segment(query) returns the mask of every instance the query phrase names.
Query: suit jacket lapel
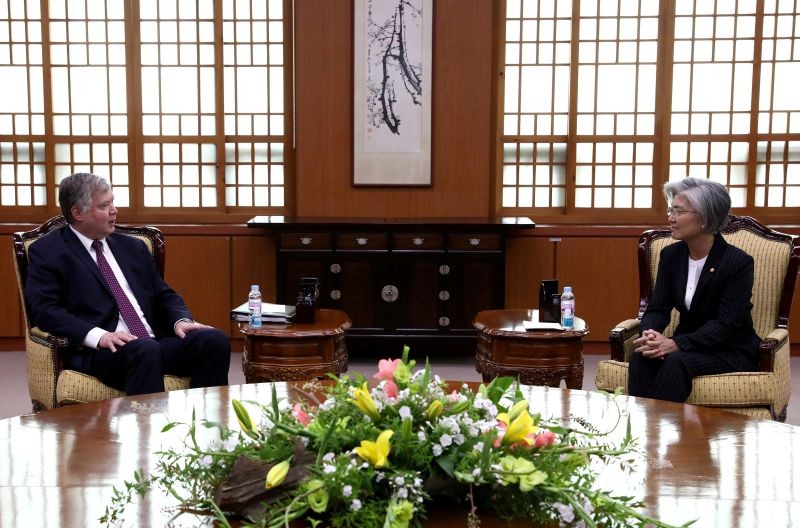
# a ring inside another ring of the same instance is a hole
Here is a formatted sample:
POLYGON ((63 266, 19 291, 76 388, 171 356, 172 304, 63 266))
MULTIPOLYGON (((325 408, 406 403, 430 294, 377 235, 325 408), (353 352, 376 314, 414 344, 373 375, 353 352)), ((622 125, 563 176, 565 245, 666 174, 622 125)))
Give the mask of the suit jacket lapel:
POLYGON ((719 268, 723 256, 728 245, 724 238, 718 233, 715 237, 714 243, 710 251, 707 259, 701 273, 695 293, 695 297, 701 294, 704 288, 713 277, 713 275, 719 268))
POLYGON ((686 288, 688 277, 688 247, 685 243, 681 243, 681 248, 675 263, 676 269, 674 270, 676 279, 675 284, 676 291, 672 292, 678 300, 675 306, 680 306, 685 307, 685 300, 684 302, 686 288))
POLYGON ((66 244, 75 255, 87 268, 96 278, 103 288, 110 294, 112 293, 105 279, 102 275, 96 263, 92 258, 77 236, 72 231, 68 226, 64 228, 63 235, 66 244))

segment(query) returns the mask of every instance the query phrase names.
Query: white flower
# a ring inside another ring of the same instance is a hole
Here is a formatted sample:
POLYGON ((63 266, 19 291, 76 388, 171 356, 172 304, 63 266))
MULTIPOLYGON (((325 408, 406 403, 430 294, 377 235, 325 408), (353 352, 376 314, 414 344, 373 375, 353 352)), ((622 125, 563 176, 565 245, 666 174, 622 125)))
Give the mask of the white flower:
POLYGON ((399 410, 399 415, 401 419, 411 418, 411 409, 407 406, 403 405, 399 410))
POLYGON ((467 431, 470 437, 476 437, 479 435, 479 431, 477 427, 473 425, 472 425, 468 427, 467 431))
POLYGON ((474 446, 474 449, 477 451, 482 451, 484 446, 483 442, 476 442, 474 446))
POLYGON ((210 455, 206 455, 199 459, 197 464, 201 467, 205 468, 210 466, 213 460, 213 459, 210 455))
POLYGON ((354 499, 351 504, 351 509, 354 511, 358 511, 361 509, 362 505, 361 501, 358 499, 354 499))
POLYGON ((334 465, 328 464, 324 464, 323 467, 323 472, 327 474, 330 474, 336 472, 336 466, 334 465))
POLYGON ((322 461, 324 462, 328 462, 329 463, 333 461, 335 457, 335 454, 332 452, 328 452, 322 457, 322 461))
POLYGON ((426 440, 426 436, 424 432, 425 431, 419 430, 421 431, 418 431, 417 435, 420 442, 424 442, 426 440))
POLYGON ((438 444, 434 444, 432 448, 433 455, 436 456, 440 456, 442 453, 442 446, 438 444))
POLYGON ((235 437, 230 437, 224 441, 222 445, 222 449, 229 452, 233 452, 238 444, 238 440, 235 437))
POLYGON ((459 433, 454 436, 454 441, 456 444, 457 445, 461 445, 465 442, 465 438, 463 434, 462 434, 459 433))
POLYGON ((385 477, 383 473, 377 473, 375 476, 375 481, 377 482, 381 482, 385 477))
POLYGON ((452 437, 448 434, 445 433, 440 437, 439 442, 440 443, 442 447, 447 447, 451 445, 453 441, 452 437))
POLYGON ((397 486, 402 486, 405 484, 405 480, 402 476, 399 476, 395 477, 394 481, 397 486))
POLYGON ((408 497, 408 490, 405 488, 401 488, 397 491, 396 495, 398 498, 405 499, 408 497))
POLYGON ((310 440, 308 437, 302 437, 301 436, 300 441, 304 447, 308 447, 310 440))
POLYGON ((575 514, 573 508, 569 505, 558 502, 553 504, 553 506, 558 512, 559 517, 566 523, 570 523, 575 519, 575 514))
POLYGON ((345 485, 342 489, 342 495, 345 497, 349 497, 352 493, 352 486, 350 485, 345 485))
POLYGON ((472 476, 477 478, 478 477, 480 476, 481 472, 480 468, 475 468, 472 472, 472 476))

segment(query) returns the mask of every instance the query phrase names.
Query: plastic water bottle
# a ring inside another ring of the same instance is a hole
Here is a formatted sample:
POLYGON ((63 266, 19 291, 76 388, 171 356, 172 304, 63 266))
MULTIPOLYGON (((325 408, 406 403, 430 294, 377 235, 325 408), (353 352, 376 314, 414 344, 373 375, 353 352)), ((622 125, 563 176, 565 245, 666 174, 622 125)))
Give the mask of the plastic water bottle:
POLYGON ((565 286, 562 294, 560 300, 561 326, 569 330, 574 329, 575 300, 575 297, 570 286, 565 286))
POLYGON ((258 328, 262 326, 262 297, 258 285, 253 284, 251 288, 248 298, 249 320, 250 327, 258 328))

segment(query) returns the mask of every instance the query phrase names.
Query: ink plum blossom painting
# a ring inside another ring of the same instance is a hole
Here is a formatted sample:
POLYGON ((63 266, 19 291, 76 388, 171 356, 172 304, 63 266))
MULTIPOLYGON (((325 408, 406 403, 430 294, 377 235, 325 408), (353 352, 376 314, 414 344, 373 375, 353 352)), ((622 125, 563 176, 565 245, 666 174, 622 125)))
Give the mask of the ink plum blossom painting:
POLYGON ((433 0, 355 0, 354 78, 354 185, 431 185, 430 168, 432 78, 432 28, 433 0))

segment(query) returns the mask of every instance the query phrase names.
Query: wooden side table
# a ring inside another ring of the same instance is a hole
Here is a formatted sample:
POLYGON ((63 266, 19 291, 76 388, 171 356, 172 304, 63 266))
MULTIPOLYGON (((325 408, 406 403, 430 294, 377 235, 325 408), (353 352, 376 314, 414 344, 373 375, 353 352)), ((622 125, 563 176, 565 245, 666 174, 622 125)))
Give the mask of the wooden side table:
POLYGON ((526 330, 521 322, 530 319, 534 311, 518 309, 516 310, 491 310, 479 312, 472 323, 478 330, 478 340, 476 356, 476 370, 481 373, 486 383, 499 376, 511 376, 518 377, 522 383, 532 385, 545 385, 557 387, 563 378, 568 388, 577 389, 582 387, 583 373, 582 338, 590 333, 582 319, 576 318, 574 330, 526 330))
POLYGON ((329 372, 339 374, 347 370, 348 355, 345 340, 345 330, 351 326, 351 322, 347 314, 339 310, 325 309, 316 309, 314 323, 297 323, 285 324, 265 323, 259 328, 253 328, 245 323, 240 323, 240 332, 245 335, 245 346, 242 356, 242 364, 246 382, 251 383, 271 381, 286 381, 303 380, 322 377, 329 372))

